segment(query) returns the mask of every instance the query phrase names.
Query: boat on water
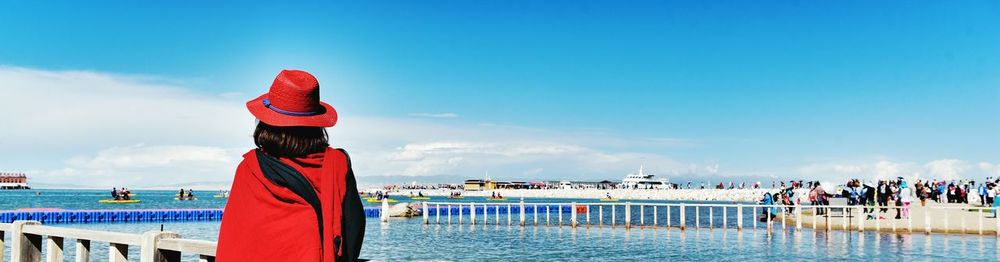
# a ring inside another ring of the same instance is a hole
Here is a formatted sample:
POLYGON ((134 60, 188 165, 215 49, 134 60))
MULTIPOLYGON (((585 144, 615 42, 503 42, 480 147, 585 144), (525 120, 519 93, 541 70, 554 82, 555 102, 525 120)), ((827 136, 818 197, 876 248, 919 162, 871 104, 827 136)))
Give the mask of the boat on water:
MULTIPOLYGON (((382 201, 376 198, 366 198, 367 203, 368 202, 375 203, 382 202, 382 201)), ((392 203, 398 202, 397 200, 393 199, 389 198, 391 199, 387 199, 386 198, 387 202, 392 203)))
POLYGON ((212 196, 215 198, 226 198, 229 196, 225 195, 221 195, 217 194, 212 196))
POLYGON ((27 182, 27 175, 23 173, 8 173, 4 172, 0 174, 0 190, 22 190, 31 189, 27 182))
POLYGON ((492 201, 506 201, 509 199, 505 198, 501 197, 502 198, 494 198, 490 197, 492 198, 487 198, 487 200, 492 201))
POLYGON ((128 200, 123 200, 105 199, 101 199, 103 200, 98 200, 99 203, 116 204, 138 203, 141 201, 139 200, 134 199, 128 200))
POLYGON ((430 197, 411 197, 412 200, 430 200, 430 197))
POLYGON ((620 200, 616 198, 601 198, 600 201, 605 202, 617 202, 620 200))
POLYGON ((178 201, 195 201, 198 199, 196 198, 188 198, 182 199, 178 197, 173 198, 178 201))
POLYGON ((464 196, 449 196, 446 198, 451 199, 464 199, 464 196))
POLYGON ((664 188, 669 185, 669 181, 665 179, 653 179, 654 175, 650 174, 646 174, 644 171, 644 167, 640 166, 638 173, 634 174, 630 174, 626 175, 622 181, 622 186, 629 189, 645 189, 664 188))

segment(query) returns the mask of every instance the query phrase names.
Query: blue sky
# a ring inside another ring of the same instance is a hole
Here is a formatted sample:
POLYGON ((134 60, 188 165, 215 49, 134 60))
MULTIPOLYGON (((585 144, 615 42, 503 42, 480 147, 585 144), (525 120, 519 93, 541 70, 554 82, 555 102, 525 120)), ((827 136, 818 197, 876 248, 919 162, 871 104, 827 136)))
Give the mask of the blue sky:
MULTIPOLYGON (((280 68, 300 68, 315 73, 323 85, 323 98, 336 106, 342 115, 467 131, 493 126, 529 130, 507 138, 506 134, 457 136, 431 134, 388 142, 369 151, 388 155, 407 147, 447 142, 470 145, 518 143, 568 145, 611 154, 642 156, 630 161, 614 162, 616 170, 567 170, 558 155, 543 159, 530 155, 512 163, 476 164, 465 150, 448 151, 447 159, 464 159, 448 168, 429 167, 418 175, 467 175, 488 169, 512 177, 619 177, 632 164, 661 161, 657 173, 738 176, 847 176, 935 174, 982 176, 999 174, 1000 138, 1000 4, 989 1, 938 2, 922 1, 550 1, 455 1, 332 3, 164 3, 130 2, 50 4, 15 0, 0 9, 0 65, 43 72, 83 71, 169 86, 193 97, 235 106, 262 93, 280 68), (574 134, 578 140, 564 141, 540 134, 574 134), (897 164, 897 171, 885 173, 878 163, 897 164), (446 118, 418 117, 423 114, 453 114, 446 118)), ((57 159, 93 158, 110 147, 186 145, 228 149, 247 146, 236 142, 194 141, 166 134, 122 141, 102 136, 103 145, 52 147, 57 159)), ((72 163, 34 155, 10 157, 29 164, 19 170, 55 170, 72 163)), ((426 159, 422 156, 407 165, 372 172, 381 175, 396 175, 426 159)), ((368 140, 347 135, 348 145, 367 151, 368 140)), ((335 128, 351 129, 347 122, 335 128)), ((15 107, 4 114, 18 114, 15 107)))

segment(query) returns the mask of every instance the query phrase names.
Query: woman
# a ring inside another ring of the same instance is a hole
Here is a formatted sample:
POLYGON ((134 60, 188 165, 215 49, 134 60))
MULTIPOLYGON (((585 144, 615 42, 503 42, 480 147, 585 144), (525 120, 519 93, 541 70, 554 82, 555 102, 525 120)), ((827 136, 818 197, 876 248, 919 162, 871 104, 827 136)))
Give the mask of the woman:
POLYGON ((307 72, 295 70, 283 70, 276 78, 267 93, 247 103, 248 109, 259 121, 253 135, 256 148, 247 152, 237 168, 230 195, 222 221, 217 251, 217 261, 357 261, 364 235, 365 220, 349 158, 344 150, 330 148, 325 127, 333 127, 338 116, 333 107, 319 100, 319 82, 307 72))
POLYGON ((909 188, 906 181, 902 181, 900 184, 900 192, 899 190, 900 201, 903 207, 902 214, 902 219, 909 219, 910 205, 912 201, 912 196, 913 194, 912 189, 909 188))

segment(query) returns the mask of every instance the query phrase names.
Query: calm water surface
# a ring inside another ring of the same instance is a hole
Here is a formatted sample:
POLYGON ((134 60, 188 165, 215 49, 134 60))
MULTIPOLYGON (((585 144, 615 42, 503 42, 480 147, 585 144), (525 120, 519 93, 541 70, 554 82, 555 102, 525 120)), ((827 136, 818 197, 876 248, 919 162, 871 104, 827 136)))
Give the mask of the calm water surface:
MULTIPOLYGON (((855 261, 868 260, 898 261, 903 260, 932 261, 1000 261, 997 250, 1000 245, 995 237, 967 235, 861 233, 827 232, 807 230, 797 232, 777 230, 773 235, 749 227, 741 232, 731 229, 706 229, 681 231, 676 229, 630 229, 601 227, 577 228, 550 226, 506 226, 506 216, 502 213, 501 225, 423 225, 420 219, 393 218, 387 225, 372 219, 368 220, 362 257, 375 260, 394 261, 444 260, 449 261, 580 261, 613 259, 618 260, 697 260, 742 261, 828 259, 855 261)), ((225 199, 211 199, 212 192, 202 192, 200 201, 182 203, 172 199, 175 192, 163 191, 138 191, 137 197, 144 202, 136 205, 101 205, 95 201, 109 194, 98 191, 60 190, 45 190, 37 198, 33 192, 0 192, 0 209, 37 208, 93 209, 110 208, 216 208, 225 206, 225 199)), ((64 224, 58 226, 136 233, 163 228, 193 239, 217 240, 219 222, 189 222, 181 223, 64 224)), ((106 243, 93 243, 92 254, 94 261, 106 260, 108 251, 106 243)), ((73 254, 72 239, 67 239, 67 254, 73 254)), ((138 258, 138 248, 132 246, 130 258, 138 258)), ((572 201, 558 200, 528 199, 529 202, 572 201)), ((185 256, 185 261, 197 259, 192 256, 185 256)))

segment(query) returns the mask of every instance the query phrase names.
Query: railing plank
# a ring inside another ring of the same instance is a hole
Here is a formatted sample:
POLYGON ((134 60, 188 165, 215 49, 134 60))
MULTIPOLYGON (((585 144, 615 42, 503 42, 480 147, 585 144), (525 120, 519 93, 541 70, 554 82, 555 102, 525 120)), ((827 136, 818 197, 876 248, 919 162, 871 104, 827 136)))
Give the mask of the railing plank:
POLYGON ((90 230, 73 228, 60 227, 37 225, 25 225, 23 229, 25 233, 31 234, 51 236, 60 236, 65 238, 84 239, 100 242, 116 243, 130 245, 141 245, 141 236, 137 234, 133 234, 114 232, 90 230))
POLYGON ((158 243, 158 248, 162 250, 167 250, 176 251, 184 253, 192 253, 214 257, 216 254, 217 243, 210 241, 186 239, 161 239, 158 243))

